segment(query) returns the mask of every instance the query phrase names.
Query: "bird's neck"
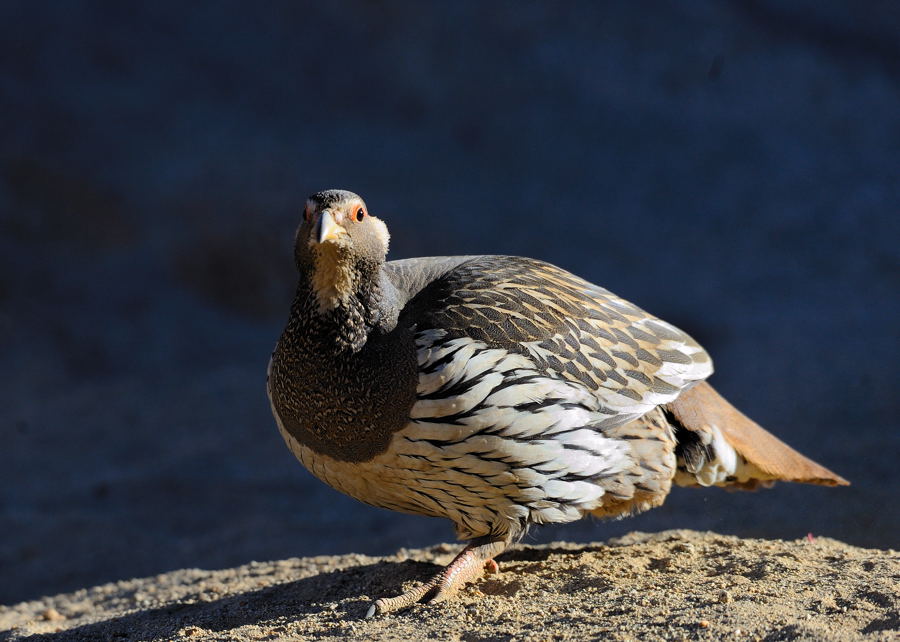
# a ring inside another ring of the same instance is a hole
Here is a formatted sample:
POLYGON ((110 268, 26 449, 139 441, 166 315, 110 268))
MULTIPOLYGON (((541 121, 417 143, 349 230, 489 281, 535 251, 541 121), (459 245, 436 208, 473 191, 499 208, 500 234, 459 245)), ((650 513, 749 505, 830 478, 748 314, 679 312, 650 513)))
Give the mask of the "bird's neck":
POLYGON ((353 277, 347 277, 338 270, 334 274, 340 279, 339 288, 326 281, 327 275, 318 270, 301 273, 292 311, 292 318, 301 321, 292 329, 303 335, 305 342, 315 342, 319 351, 326 353, 351 351, 356 352, 363 348, 372 332, 386 332, 392 329, 396 323, 396 290, 384 272, 383 265, 356 266, 350 273, 353 277), (335 296, 328 296, 332 291, 340 293, 335 296))

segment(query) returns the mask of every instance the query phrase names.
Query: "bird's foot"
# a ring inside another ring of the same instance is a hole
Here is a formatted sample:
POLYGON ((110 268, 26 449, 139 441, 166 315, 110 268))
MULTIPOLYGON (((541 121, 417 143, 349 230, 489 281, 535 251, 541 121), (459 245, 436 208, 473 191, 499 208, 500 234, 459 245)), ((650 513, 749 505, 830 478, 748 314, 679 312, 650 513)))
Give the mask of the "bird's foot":
POLYGON ((492 559, 506 548, 506 541, 491 541, 486 543, 471 543, 448 565, 424 584, 395 597, 378 599, 370 607, 366 615, 367 619, 379 614, 395 611, 409 607, 418 602, 435 603, 447 600, 466 584, 482 577, 486 573, 499 573, 499 565, 492 559))

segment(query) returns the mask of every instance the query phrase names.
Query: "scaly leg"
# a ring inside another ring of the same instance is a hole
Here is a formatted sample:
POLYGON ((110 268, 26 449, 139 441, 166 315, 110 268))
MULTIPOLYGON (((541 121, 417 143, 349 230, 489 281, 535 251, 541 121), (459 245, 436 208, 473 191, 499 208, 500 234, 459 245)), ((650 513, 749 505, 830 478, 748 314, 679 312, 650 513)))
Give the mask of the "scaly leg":
POLYGON ((471 542, 450 564, 424 584, 393 598, 380 598, 373 603, 365 616, 370 618, 377 614, 386 613, 406 608, 418 602, 435 603, 448 599, 467 583, 478 579, 483 575, 486 568, 493 572, 498 570, 497 563, 492 559, 506 548, 507 542, 480 538, 471 542))

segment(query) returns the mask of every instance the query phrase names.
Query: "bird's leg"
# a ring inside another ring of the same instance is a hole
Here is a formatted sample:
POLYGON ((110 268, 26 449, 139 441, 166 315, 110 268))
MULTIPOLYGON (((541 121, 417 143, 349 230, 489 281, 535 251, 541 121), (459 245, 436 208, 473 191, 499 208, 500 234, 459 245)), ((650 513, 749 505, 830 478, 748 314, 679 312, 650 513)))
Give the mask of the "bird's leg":
POLYGON ((467 583, 479 579, 487 569, 496 573, 499 567, 493 558, 501 553, 507 546, 507 541, 479 538, 468 544, 456 557, 453 561, 424 584, 395 597, 378 599, 370 607, 366 615, 367 619, 377 614, 390 612, 406 608, 418 602, 435 603, 448 599, 467 583))

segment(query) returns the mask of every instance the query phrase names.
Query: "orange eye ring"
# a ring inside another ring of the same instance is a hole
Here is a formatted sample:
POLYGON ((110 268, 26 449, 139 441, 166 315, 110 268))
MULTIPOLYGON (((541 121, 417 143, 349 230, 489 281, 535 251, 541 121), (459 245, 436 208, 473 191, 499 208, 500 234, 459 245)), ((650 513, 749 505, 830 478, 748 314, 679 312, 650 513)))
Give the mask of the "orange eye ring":
POLYGON ((355 217, 355 218, 357 222, 361 222, 365 217, 366 216, 366 212, 364 207, 359 207, 356 212, 355 217))

